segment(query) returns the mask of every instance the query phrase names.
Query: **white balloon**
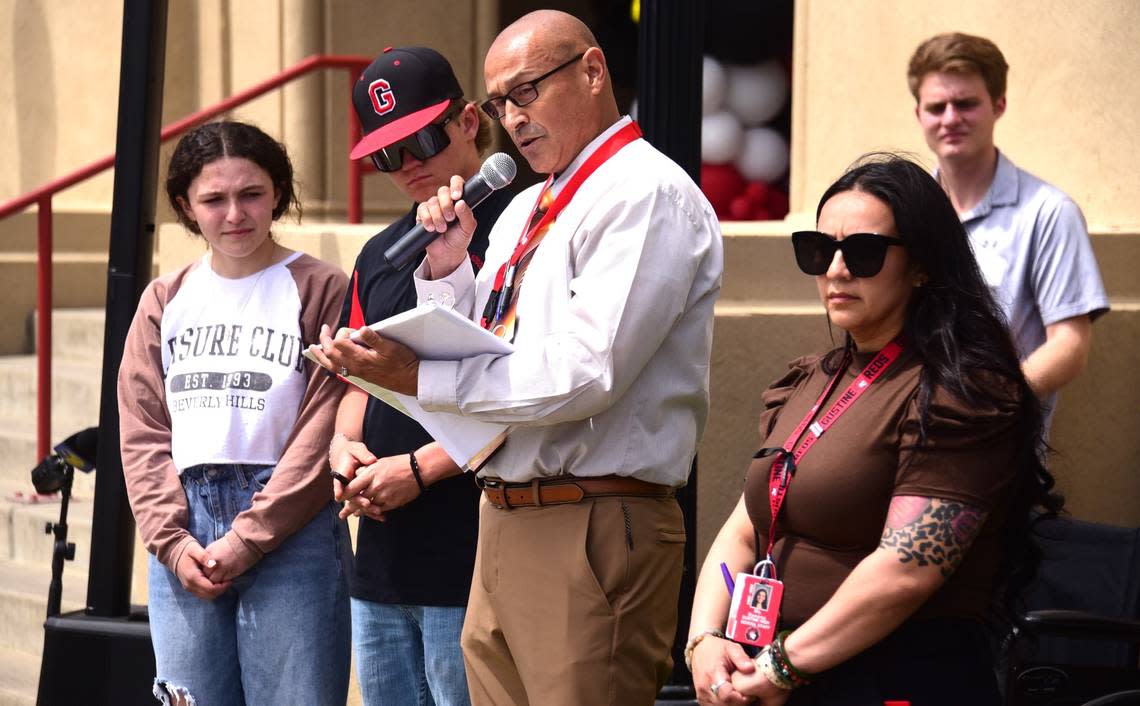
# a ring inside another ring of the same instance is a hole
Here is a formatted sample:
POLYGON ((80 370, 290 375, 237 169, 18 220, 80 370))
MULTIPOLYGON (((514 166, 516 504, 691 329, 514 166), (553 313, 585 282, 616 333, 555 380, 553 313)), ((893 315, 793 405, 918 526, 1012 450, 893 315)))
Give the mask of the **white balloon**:
POLYGON ((701 157, 703 162, 714 164, 728 163, 734 160, 739 153, 743 135, 743 129, 738 119, 726 110, 703 117, 701 125, 701 157))
POLYGON ((729 65, 726 72, 728 81, 726 101, 727 106, 747 127, 760 125, 775 117, 782 111, 788 99, 789 88, 786 70, 779 61, 771 60, 752 66, 739 66, 729 65))
POLYGON ((723 65, 713 57, 706 55, 703 59, 702 82, 702 115, 706 116, 711 115, 722 109, 725 100, 727 88, 727 76, 723 65))
POLYGON ((745 129, 741 150, 736 162, 739 171, 749 181, 758 180, 769 182, 777 181, 784 176, 789 164, 789 152, 787 142, 779 132, 767 127, 745 129))

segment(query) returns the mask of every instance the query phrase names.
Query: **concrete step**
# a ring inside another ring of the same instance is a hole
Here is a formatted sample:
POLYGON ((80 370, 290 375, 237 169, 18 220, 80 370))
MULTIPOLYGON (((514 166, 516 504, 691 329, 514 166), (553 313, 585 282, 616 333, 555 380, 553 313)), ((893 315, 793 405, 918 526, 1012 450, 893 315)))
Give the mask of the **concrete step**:
MULTIPOLYGON (((98 417, 101 379, 99 367, 88 363, 57 361, 52 364, 52 416, 53 444, 56 436, 64 437, 80 429, 97 423, 98 417)), ((30 355, 14 356, 0 356, 0 428, 10 428, 20 431, 28 431, 27 424, 36 418, 36 358, 30 355)))
POLYGON ((796 266, 790 240, 790 233, 794 230, 812 227, 807 223, 793 222, 788 223, 780 222, 727 222, 722 224, 724 251, 724 277, 719 301, 723 304, 772 305, 795 303, 809 303, 818 299, 814 278, 802 274, 796 266))
MULTIPOLYGON (((0 649, 8 649, 35 656, 41 655, 43 642, 43 624, 46 616, 47 596, 50 583, 50 565, 31 564, 10 559, 0 559, 0 649)), ((86 574, 68 565, 63 576, 62 611, 78 610, 84 606, 87 585, 86 574)))
MULTIPOLYGON (((0 519, 4 520, 7 527, 8 542, 3 557, 33 564, 50 566, 54 544, 54 536, 46 533, 45 527, 49 523, 58 522, 60 509, 59 501, 27 504, 4 499, 0 503, 0 519)), ((69 505, 68 518, 68 541, 76 545, 75 560, 68 563, 66 571, 76 566, 86 572, 90 560, 91 538, 91 527, 93 504, 91 500, 77 500, 73 498, 69 505)), ((5 548, 0 544, 0 552, 5 548)))
MULTIPOLYGON (((105 320, 105 309, 101 306, 87 308, 57 308, 52 310, 52 353, 53 361, 59 363, 69 362, 90 364, 98 371, 102 360, 105 320)), ((35 336, 39 312, 32 312, 33 350, 35 345, 35 336)))
MULTIPOLYGON (((10 491, 35 492, 30 477, 30 471, 41 459, 37 458, 36 449, 36 436, 33 423, 26 420, 14 427, 10 425, 0 428, 0 482, 11 483, 10 491)), ((95 479, 94 473, 77 472, 74 477, 73 486, 73 494, 76 498, 89 500, 94 497, 95 479)), ((65 426, 57 421, 53 425, 53 442, 57 442, 83 427, 75 428, 65 426)), ((95 426, 98 421, 92 420, 87 426, 95 426)))
MULTIPOLYGON (((110 226, 110 212, 70 211, 55 210, 53 214, 52 235, 53 252, 57 255, 64 253, 100 253, 105 255, 108 249, 110 226)), ((20 213, 0 221, 0 242, 4 242, 4 250, 8 252, 34 255, 37 251, 37 212, 34 206, 20 213)))
POLYGON ((1140 234, 1132 233, 1092 233, 1091 239, 1104 284, 1110 299, 1133 300, 1140 299, 1140 278, 1136 275, 1140 267, 1140 234))
POLYGON ((0 706, 35 706, 41 662, 40 656, 10 649, 0 648, 0 706))
MULTIPOLYGON (((5 286, 5 312, 0 318, 0 354, 17 354, 31 352, 32 339, 28 316, 36 307, 37 276, 35 256, 20 253, 4 252, 0 254, 0 280, 5 286)), ((102 307, 106 303, 107 259, 106 253, 56 253, 53 257, 53 307, 102 307)))
MULTIPOLYGON (((46 523, 58 521, 60 508, 59 500, 47 500, 32 504, 11 500, 14 489, 31 493, 31 486, 21 487, 11 480, 0 479, 0 560, 15 560, 31 565, 50 567, 55 537, 45 532, 46 523)), ((68 541, 76 545, 75 560, 65 563, 65 578, 76 572, 82 584, 81 593, 86 593, 86 573, 89 569, 92 542, 93 500, 93 486, 91 492, 73 497, 69 507, 68 526, 68 541)), ((132 602, 146 603, 147 553, 136 530, 134 538, 134 554, 132 564, 132 602)))

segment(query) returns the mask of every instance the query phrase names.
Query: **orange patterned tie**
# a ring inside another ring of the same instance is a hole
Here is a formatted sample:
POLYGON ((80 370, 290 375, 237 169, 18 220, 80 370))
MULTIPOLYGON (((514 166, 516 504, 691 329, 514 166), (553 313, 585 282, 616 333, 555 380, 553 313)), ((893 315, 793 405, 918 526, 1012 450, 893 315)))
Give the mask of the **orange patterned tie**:
MULTIPOLYGON (((516 308, 525 273, 541 241, 556 219, 552 218, 543 225, 541 229, 531 236, 529 246, 519 260, 510 293, 510 299, 501 316, 490 329, 497 335, 512 341, 517 333, 518 323, 516 313, 516 308)), ((542 195, 532 217, 529 228, 534 228, 550 208, 554 200, 554 196, 549 187, 542 195)))

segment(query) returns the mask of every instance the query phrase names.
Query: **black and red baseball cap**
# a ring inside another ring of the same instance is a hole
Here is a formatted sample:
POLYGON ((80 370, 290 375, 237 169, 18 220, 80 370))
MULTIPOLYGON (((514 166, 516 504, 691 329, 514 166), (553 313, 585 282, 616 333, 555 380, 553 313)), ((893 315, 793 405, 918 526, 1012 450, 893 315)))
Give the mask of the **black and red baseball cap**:
POLYGON ((416 132, 443 114, 452 100, 462 98, 463 92, 449 62, 435 50, 424 47, 388 47, 361 74, 353 88, 353 102, 364 136, 350 151, 350 159, 360 159, 416 132))

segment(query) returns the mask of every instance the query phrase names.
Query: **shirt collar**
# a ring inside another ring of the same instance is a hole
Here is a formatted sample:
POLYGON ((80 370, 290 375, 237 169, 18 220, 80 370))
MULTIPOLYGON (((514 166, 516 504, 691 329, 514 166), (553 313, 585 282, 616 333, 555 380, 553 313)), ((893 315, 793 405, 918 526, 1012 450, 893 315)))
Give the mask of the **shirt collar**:
POLYGON ((993 179, 989 188, 983 198, 973 209, 962 215, 961 220, 964 222, 989 215, 994 208, 1016 205, 1018 201, 1018 186, 1017 169, 1004 155, 1001 151, 997 149, 997 162, 993 179))
POLYGON ((1014 165, 999 150, 997 165, 993 182, 988 193, 992 206, 1006 206, 1015 205, 1018 201, 1018 186, 1017 171, 1014 165))
POLYGON ((630 116, 624 115, 590 142, 575 158, 570 164, 553 182, 551 186, 552 195, 556 196, 571 176, 589 157, 597 149, 608 139, 632 121, 630 116))

